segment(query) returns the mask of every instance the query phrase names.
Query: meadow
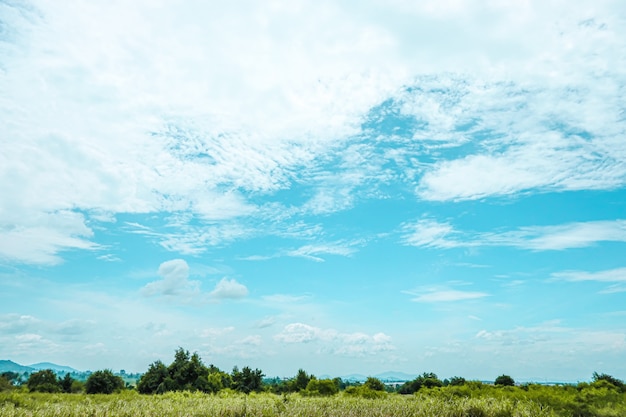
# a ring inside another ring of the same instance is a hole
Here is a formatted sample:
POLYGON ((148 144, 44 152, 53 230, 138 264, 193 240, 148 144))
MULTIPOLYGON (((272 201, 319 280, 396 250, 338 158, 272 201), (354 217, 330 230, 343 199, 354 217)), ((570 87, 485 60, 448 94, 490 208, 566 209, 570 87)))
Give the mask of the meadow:
POLYGON ((246 395, 242 394, 210 395, 199 393, 182 392, 148 396, 125 392, 111 395, 57 394, 40 394, 12 393, 0 397, 0 416, 13 417, 40 416, 95 417, 169 416, 262 417, 296 416, 309 417, 403 416, 408 417, 541 417, 556 416, 553 412, 534 402, 502 399, 451 398, 447 399, 424 396, 412 396, 389 395, 384 398, 370 399, 340 395, 331 397, 305 397, 298 394, 280 395, 266 393, 246 395))
POLYGON ((626 416, 626 395, 609 387, 554 387, 536 386, 499 388, 480 384, 470 384, 465 386, 427 389, 412 395, 400 395, 396 393, 381 393, 373 399, 344 393, 326 397, 306 396, 296 393, 280 395, 266 392, 247 395, 228 390, 213 394, 194 392, 170 392, 160 395, 142 395, 131 389, 109 395, 31 393, 16 391, 0 393, 0 416, 15 417, 37 416, 92 417, 169 416, 272 417, 288 416, 317 417, 354 417, 358 416, 387 417, 395 416, 404 417, 611 417, 626 416))

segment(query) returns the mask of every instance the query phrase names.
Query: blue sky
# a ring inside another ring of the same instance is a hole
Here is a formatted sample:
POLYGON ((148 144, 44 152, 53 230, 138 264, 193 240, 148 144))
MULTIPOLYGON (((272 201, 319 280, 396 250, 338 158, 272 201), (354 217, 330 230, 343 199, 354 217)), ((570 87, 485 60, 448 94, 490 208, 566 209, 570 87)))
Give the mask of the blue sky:
POLYGON ((110 368, 144 372, 153 360, 171 361, 178 345, 199 353, 204 360, 229 371, 233 365, 259 367, 268 375, 290 376, 300 368, 319 375, 374 374, 391 370, 491 380, 504 372, 519 380, 588 380, 595 370, 626 379, 626 7, 620 1, 366 1, 230 2, 120 1, 68 2, 3 0, 0 7, 0 357, 26 364, 45 360, 82 369, 110 368))

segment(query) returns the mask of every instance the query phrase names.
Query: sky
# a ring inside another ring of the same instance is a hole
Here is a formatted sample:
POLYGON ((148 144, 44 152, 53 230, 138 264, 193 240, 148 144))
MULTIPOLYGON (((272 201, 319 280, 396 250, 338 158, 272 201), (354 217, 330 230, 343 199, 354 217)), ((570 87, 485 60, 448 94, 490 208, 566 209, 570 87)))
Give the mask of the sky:
POLYGON ((229 370, 236 365, 262 369, 267 376, 294 376, 299 368, 317 375, 376 374, 389 371, 491 380, 504 373, 520 381, 588 381, 595 370, 626 380, 626 5, 623 1, 489 0, 240 1, 222 2, 160 0, 106 1, 0 0, 0 358, 24 364, 47 361, 84 370, 109 369, 143 372, 157 359, 170 364, 178 346, 200 355, 205 363, 229 370))

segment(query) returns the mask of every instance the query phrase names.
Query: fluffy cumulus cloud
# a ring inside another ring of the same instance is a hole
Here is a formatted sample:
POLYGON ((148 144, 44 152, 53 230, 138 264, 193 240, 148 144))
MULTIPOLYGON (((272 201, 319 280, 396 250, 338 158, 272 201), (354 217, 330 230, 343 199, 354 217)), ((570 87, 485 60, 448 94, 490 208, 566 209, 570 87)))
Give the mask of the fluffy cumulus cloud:
POLYGON ((392 343, 391 337, 383 333, 378 333, 373 335, 369 335, 364 333, 342 333, 332 329, 323 329, 303 323, 292 323, 285 326, 281 333, 275 335, 275 340, 284 343, 314 343, 319 348, 319 352, 358 357, 395 350, 395 346, 392 343))
POLYGON ((14 334, 36 329, 41 322, 42 321, 35 317, 28 315, 22 315, 12 313, 14 314, 4 314, 0 316, 0 330, 4 334, 14 334))
POLYGON ((246 297, 248 294, 248 288, 244 285, 238 282, 234 279, 223 278, 217 283, 215 287, 210 293, 210 297, 217 299, 238 299, 246 297))
POLYGON ((177 259, 164 262, 159 266, 158 273, 162 279, 149 283, 143 287, 141 291, 144 296, 156 296, 154 295, 174 297, 183 296, 187 297, 199 294, 200 290, 200 281, 189 281, 189 266, 183 259, 177 259))
POLYGON ((217 283, 212 291, 204 294, 201 290, 201 282, 196 280, 189 280, 189 267, 185 260, 179 259, 175 259, 161 264, 158 271, 161 279, 148 283, 141 289, 141 293, 145 296, 163 296, 168 298, 200 301, 227 299, 238 299, 246 297, 248 294, 248 288, 234 279, 223 278, 217 283))

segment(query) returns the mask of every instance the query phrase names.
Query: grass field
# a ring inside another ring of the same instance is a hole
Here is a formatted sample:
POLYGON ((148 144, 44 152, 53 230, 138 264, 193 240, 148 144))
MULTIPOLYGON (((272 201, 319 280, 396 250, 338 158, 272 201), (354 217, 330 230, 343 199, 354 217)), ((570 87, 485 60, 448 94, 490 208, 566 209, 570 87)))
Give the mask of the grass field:
POLYGON ((304 397, 297 394, 282 396, 271 394, 233 395, 211 395, 183 392, 151 396, 140 395, 132 392, 125 392, 120 394, 108 395, 0 393, 0 416, 82 417, 161 416, 225 416, 232 417, 255 416, 260 417, 289 416, 326 417, 337 416, 408 417, 412 416, 435 417, 539 417, 557 416, 554 412, 534 402, 502 399, 451 397, 447 399, 429 396, 412 396, 389 395, 384 398, 370 399, 340 395, 332 397, 304 397))
POLYGON ((357 396, 347 390, 333 396, 323 397, 295 393, 279 395, 268 392, 242 394, 226 388, 215 395, 188 391, 170 392, 160 395, 143 395, 134 390, 124 390, 112 395, 79 393, 69 394, 29 393, 23 388, 0 392, 0 416, 21 417, 30 416, 53 417, 97 417, 148 416, 181 417, 185 416, 262 417, 297 416, 306 417, 349 417, 364 416, 381 417, 616 417, 626 417, 626 390, 615 386, 605 381, 558 386, 531 385, 502 387, 470 381, 463 385, 423 389, 413 395, 355 390, 357 396))

